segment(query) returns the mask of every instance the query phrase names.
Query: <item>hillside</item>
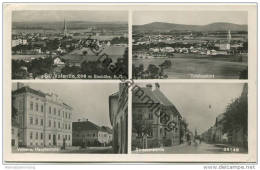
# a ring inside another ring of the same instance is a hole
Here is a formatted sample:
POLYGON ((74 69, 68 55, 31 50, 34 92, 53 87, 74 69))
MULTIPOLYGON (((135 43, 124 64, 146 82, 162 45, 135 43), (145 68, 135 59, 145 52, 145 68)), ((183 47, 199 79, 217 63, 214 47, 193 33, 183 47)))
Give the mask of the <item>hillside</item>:
POLYGON ((207 24, 209 25, 187 25, 170 23, 158 22, 155 22, 151 23, 143 25, 134 25, 133 28, 134 31, 166 31, 164 32, 171 31, 185 31, 183 30, 190 31, 225 31, 229 30, 234 31, 247 31, 247 25, 241 25, 229 23, 220 23, 222 22, 207 24))

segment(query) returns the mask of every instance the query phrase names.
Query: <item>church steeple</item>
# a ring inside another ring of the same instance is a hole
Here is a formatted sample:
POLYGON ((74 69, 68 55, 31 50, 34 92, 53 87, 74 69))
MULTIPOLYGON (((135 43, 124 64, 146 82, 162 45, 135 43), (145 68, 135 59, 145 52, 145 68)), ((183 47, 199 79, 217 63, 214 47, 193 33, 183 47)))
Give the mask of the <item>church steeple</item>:
POLYGON ((64 18, 64 22, 63 33, 66 38, 68 34, 67 28, 66 21, 64 18))
POLYGON ((228 43, 232 42, 231 41, 231 31, 229 29, 227 37, 228 43))

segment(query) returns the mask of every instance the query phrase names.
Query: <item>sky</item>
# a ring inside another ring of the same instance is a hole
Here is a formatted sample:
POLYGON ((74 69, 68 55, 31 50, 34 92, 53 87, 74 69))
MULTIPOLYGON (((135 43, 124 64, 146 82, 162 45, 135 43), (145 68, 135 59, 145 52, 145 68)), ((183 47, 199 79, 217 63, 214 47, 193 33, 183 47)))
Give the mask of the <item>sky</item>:
POLYGON ((127 22, 128 20, 128 15, 127 11, 61 11, 63 10, 57 11, 48 11, 40 10, 42 11, 37 10, 33 11, 13 11, 13 22, 24 22, 28 21, 33 22, 59 22, 64 20, 65 19, 68 21, 82 21, 101 22, 127 22))
POLYGON ((227 22, 235 24, 247 24, 247 12, 245 11, 137 11, 133 13, 133 25, 141 25, 150 23, 155 22, 163 22, 179 24, 192 25, 205 25, 216 22, 227 22))
MULTIPOLYGON (((110 127, 111 127, 109 116, 109 108, 108 99, 110 95, 118 91, 118 87, 119 87, 118 83, 69 83, 25 83, 25 85, 28 85, 35 90, 39 90, 46 93, 50 93, 52 92, 58 94, 63 101, 67 104, 73 107, 73 121, 84 118, 100 126, 104 125, 110 127)), ((16 88, 15 84, 13 84, 13 88, 16 88)))
MULTIPOLYGON (((202 83, 177 83, 173 84, 169 83, 160 83, 160 89, 164 94, 175 106, 182 116, 184 118, 185 118, 189 125, 188 126, 190 130, 194 133, 195 127, 200 135, 210 127, 214 125, 216 118, 219 114, 224 113, 226 106, 234 99, 240 96, 243 88, 243 84, 241 83, 206 83, 200 84, 202 83)), ((143 83, 139 86, 145 86, 143 83)))

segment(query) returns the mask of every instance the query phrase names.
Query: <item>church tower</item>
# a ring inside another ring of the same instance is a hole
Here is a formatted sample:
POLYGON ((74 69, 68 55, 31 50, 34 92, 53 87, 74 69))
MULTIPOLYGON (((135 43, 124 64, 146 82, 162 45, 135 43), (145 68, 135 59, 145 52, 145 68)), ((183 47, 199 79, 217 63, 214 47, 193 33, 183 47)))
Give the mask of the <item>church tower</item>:
POLYGON ((67 37, 68 36, 67 25, 66 24, 66 20, 64 18, 64 24, 63 31, 64 37, 67 37))
POLYGON ((231 31, 229 29, 227 37, 228 43, 232 42, 231 41, 231 31))

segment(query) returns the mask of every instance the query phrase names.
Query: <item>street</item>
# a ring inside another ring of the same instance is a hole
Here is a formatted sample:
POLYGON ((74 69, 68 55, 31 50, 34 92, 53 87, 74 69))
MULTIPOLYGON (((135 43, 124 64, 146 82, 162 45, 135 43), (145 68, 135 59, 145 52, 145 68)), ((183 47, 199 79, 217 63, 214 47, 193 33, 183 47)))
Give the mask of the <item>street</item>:
POLYGON ((233 153, 244 153, 248 152, 244 149, 239 147, 239 151, 233 152, 229 151, 228 152, 226 148, 233 149, 235 148, 226 145, 220 144, 210 144, 202 142, 200 143, 202 144, 197 144, 193 143, 190 145, 189 145, 186 143, 178 145, 168 147, 158 148, 157 149, 155 148, 152 150, 148 150, 150 151, 145 150, 133 151, 133 153, 145 153, 160 154, 164 153, 175 154, 214 154, 233 153))

